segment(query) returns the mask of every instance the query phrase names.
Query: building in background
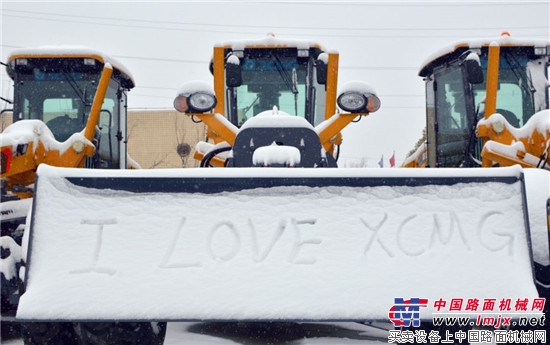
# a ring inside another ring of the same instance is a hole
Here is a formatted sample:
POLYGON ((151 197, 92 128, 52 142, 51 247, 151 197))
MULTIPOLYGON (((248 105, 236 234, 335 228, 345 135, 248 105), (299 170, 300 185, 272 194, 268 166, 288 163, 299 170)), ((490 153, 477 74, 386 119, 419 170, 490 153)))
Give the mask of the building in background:
MULTIPOLYGON (((206 139, 206 125, 194 122, 191 117, 173 110, 128 110, 128 152, 131 158, 135 161, 144 169, 151 169, 191 167, 198 167, 200 163, 193 158, 197 142, 206 139)), ((2 132, 12 121, 12 112, 3 112, 1 117, 0 128, 2 132)))
POLYGON ((174 110, 128 110, 128 151, 131 157, 145 169, 150 169, 192 167, 198 167, 200 163, 193 158, 197 142, 206 139, 206 126, 201 123, 195 123, 190 116, 178 112, 174 110))

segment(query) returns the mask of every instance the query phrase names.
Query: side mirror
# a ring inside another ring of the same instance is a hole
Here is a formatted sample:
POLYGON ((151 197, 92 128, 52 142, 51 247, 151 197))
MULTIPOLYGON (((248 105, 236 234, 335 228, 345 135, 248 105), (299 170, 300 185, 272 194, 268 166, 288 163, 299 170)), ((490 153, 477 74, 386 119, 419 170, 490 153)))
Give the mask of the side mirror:
POLYGON ((328 67, 328 54, 324 53, 320 53, 316 61, 316 72, 317 82, 318 84, 325 85, 327 81, 328 67))
POLYGON ((472 84, 478 84, 483 83, 484 79, 483 71, 479 60, 479 56, 477 54, 470 52, 463 62, 464 68, 468 82, 472 84))
POLYGON ((242 83, 242 78, 240 62, 239 58, 234 55, 230 55, 227 59, 225 64, 226 80, 226 87, 239 87, 242 83))

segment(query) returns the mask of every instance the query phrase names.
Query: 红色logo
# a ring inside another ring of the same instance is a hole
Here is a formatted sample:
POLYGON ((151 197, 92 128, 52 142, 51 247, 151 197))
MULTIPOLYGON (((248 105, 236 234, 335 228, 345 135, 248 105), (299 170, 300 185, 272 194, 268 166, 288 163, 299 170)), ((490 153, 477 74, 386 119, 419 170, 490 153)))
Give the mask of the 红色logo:
POLYGON ((428 303, 428 299, 420 298, 415 298, 406 299, 402 298, 394 298, 394 305, 390 308, 388 316, 390 320, 395 326, 400 327, 410 327, 411 325, 414 327, 420 327, 420 307, 427 307, 428 303))

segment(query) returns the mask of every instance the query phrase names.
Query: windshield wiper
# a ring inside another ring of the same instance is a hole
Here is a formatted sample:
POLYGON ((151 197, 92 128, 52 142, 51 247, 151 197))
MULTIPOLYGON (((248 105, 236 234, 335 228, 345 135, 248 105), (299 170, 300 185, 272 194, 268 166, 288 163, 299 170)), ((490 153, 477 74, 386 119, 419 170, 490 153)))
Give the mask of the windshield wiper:
POLYGON ((79 86, 74 79, 70 74, 70 73, 63 69, 62 72, 63 74, 66 78, 69 84, 75 92, 84 105, 85 106, 91 106, 86 101, 84 93, 86 93, 80 89, 79 86))
MULTIPOLYGON (((272 51, 272 56, 274 60, 276 68, 288 88, 292 93, 296 94, 298 93, 297 86, 297 81, 296 79, 296 83, 293 83, 294 80, 290 78, 284 69, 282 63, 277 55, 275 55, 272 51)), ((293 74, 295 74, 295 68, 293 68, 293 74)))
POLYGON ((298 116, 298 84, 296 68, 292 68, 292 75, 293 76, 289 77, 286 71, 283 67, 283 65, 279 58, 276 54, 272 52, 272 56, 274 60, 276 68, 289 90, 294 94, 295 106, 295 115, 298 116))

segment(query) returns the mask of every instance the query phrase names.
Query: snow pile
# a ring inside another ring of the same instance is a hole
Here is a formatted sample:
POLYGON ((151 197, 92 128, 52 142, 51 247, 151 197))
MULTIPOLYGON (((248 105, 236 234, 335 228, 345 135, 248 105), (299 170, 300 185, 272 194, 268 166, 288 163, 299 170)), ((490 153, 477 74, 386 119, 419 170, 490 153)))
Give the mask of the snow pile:
POLYGON ((254 165, 269 166, 275 164, 282 164, 288 166, 294 166, 300 163, 301 158, 301 154, 299 149, 295 147, 291 146, 282 145, 278 145, 274 142, 272 145, 260 147, 254 151, 252 160, 254 165))
POLYGON ((536 131, 544 135, 546 133, 550 132, 550 110, 544 110, 534 114, 521 128, 516 128, 508 123, 504 116, 499 113, 492 114, 487 119, 483 119, 478 122, 477 127, 481 126, 490 127, 498 123, 504 125, 508 131, 512 134, 516 141, 520 141, 521 138, 528 138, 536 131))
POLYGON ((508 123, 504 116, 498 113, 493 114, 486 119, 483 119, 478 122, 478 128, 482 126, 489 128, 496 128, 500 127, 500 133, 506 128, 516 140, 508 145, 494 141, 488 141, 485 145, 485 149, 516 160, 519 159, 518 152, 524 153, 524 157, 520 159, 533 166, 550 169, 543 159, 541 163, 541 158, 529 153, 533 151, 525 147, 526 142, 531 147, 537 147, 542 144, 545 149, 550 145, 550 110, 543 110, 535 114, 529 119, 525 125, 520 128, 516 128, 508 123), (542 142, 535 141, 536 132, 541 136, 542 142))
MULTIPOLYGON (((146 171, 85 171, 81 169, 58 169, 40 166, 33 222, 29 240, 28 287, 19 304, 18 317, 25 319, 87 319, 248 320, 268 319, 343 320, 386 319, 395 297, 419 296, 431 300, 457 298, 535 298, 537 293, 533 283, 530 252, 524 219, 521 183, 501 183, 500 177, 519 177, 519 168, 487 169, 231 169, 181 169, 146 171), (263 188, 216 194, 186 193, 133 193, 111 190, 94 190, 73 185, 61 176, 87 176, 106 177, 111 176, 173 178, 204 177, 204 184, 210 183, 209 177, 249 177, 286 179, 295 177, 330 178, 365 178, 379 182, 377 187, 332 186, 323 188, 300 186, 263 188), (389 179, 400 176, 468 176, 491 176, 495 182, 474 182, 451 185, 393 186, 389 179)), ((424 316, 428 317, 433 310, 430 305, 424 316)))
MULTIPOLYGON (((230 148, 229 144, 226 142, 221 142, 217 144, 213 144, 206 142, 202 141, 198 141, 195 147, 195 151, 204 155, 208 154, 213 151, 225 148, 230 148)), ((219 153, 215 156, 225 159, 229 156, 229 151, 224 151, 219 153)))
POLYGON ((3 249, 9 249, 10 255, 4 258, 4 257, 0 258, 0 272, 5 276, 6 280, 10 280, 17 276, 16 264, 20 262, 22 257, 21 254, 21 248, 11 237, 7 236, 2 236, 0 239, 0 247, 3 249))
MULTIPOLYGON (((6 201, 2 202, 0 211, 3 218, 3 220, 12 219, 18 219, 16 218, 22 219, 26 218, 32 204, 32 198, 28 198, 24 199, 6 201)), ((33 188, 33 184, 27 187, 33 188)))
POLYGON ((16 152, 18 146, 33 143, 33 150, 35 150, 39 147, 39 143, 41 143, 47 151, 57 150, 61 155, 76 142, 80 141, 89 145, 93 145, 84 137, 83 132, 75 133, 64 142, 59 142, 55 139, 53 134, 43 121, 39 120, 26 120, 24 121, 17 121, 6 128, 0 135, 2 146, 11 146, 14 153, 16 152))

